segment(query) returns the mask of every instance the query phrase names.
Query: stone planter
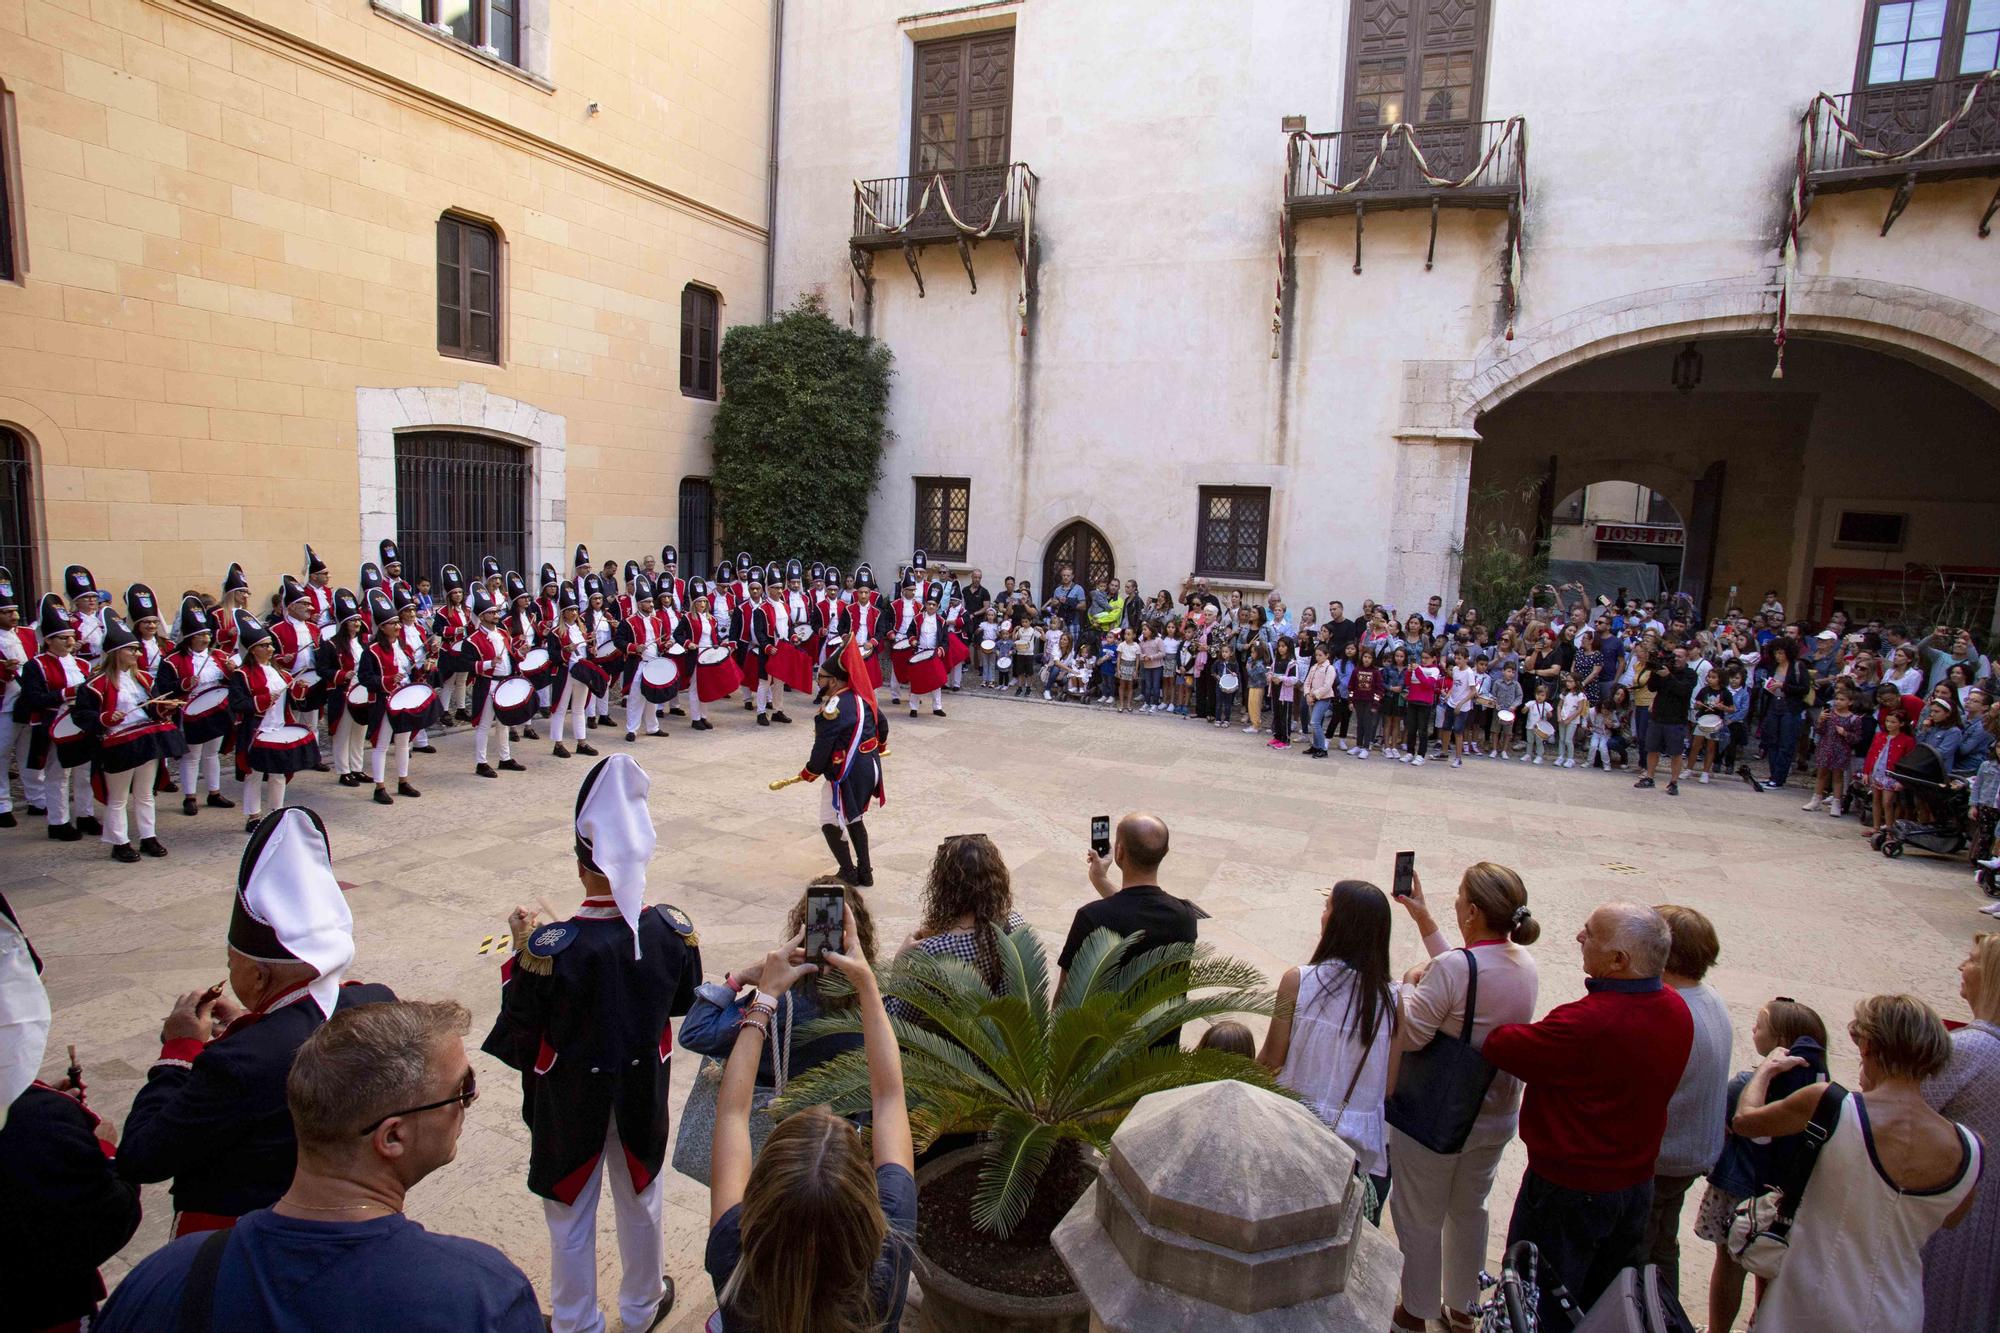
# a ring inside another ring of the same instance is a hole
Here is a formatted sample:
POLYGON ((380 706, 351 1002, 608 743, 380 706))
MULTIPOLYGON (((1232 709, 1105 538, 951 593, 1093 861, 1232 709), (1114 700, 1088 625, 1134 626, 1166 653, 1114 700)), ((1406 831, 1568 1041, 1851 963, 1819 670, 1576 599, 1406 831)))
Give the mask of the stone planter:
MULTIPOLYGON (((1089 1306, 1081 1290, 1057 1297, 1021 1297, 984 1289, 958 1278, 928 1258, 919 1243, 914 1252, 913 1270, 923 1291, 918 1326, 922 1333, 1089 1333, 1089 1306)), ((934 1179, 979 1156, 984 1147, 975 1144, 940 1157, 922 1167, 916 1177, 920 1192, 934 1179)))

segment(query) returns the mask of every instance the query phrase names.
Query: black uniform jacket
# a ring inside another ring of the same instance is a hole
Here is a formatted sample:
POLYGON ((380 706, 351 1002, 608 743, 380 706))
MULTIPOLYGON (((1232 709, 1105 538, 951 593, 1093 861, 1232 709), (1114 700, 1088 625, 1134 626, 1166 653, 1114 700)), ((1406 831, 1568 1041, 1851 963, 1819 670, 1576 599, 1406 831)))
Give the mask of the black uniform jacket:
POLYGON ((119 1177, 96 1131, 99 1118, 72 1098, 38 1083, 30 1086, 13 1104, 0 1134, 0 1239, 0 1286, 6 1293, 0 1329, 45 1329, 93 1313, 104 1291, 97 1269, 128 1242, 141 1221, 140 1187, 119 1177))
POLYGON ((870 801, 887 802, 879 751, 887 743, 888 725, 880 707, 870 710, 854 692, 842 688, 815 710, 815 744, 801 777, 823 778, 836 785, 835 806, 849 822, 864 815, 870 801))
MULTIPOLYGON (((239 1017, 222 1035, 202 1046, 190 1040, 167 1042, 127 1115, 118 1154, 118 1171, 129 1180, 148 1184, 171 1179, 175 1210, 233 1217, 276 1203, 290 1184, 295 1169, 296 1143, 286 1099, 286 1079, 297 1050, 325 1019, 313 997, 300 991, 298 999, 239 1017)), ((349 981, 340 990, 336 1009, 396 999, 387 986, 349 981)))
POLYGON ((523 1117, 532 1132, 528 1187, 535 1194, 571 1205, 597 1166, 614 1116, 635 1192, 647 1188, 662 1167, 670 1136, 668 1109, 672 1018, 687 1013, 702 975, 697 936, 686 915, 669 906, 650 906, 640 915, 641 958, 633 958, 633 936, 609 897, 586 899, 575 918, 536 927, 525 951, 502 966, 502 1008, 482 1048, 523 1074, 523 1117))

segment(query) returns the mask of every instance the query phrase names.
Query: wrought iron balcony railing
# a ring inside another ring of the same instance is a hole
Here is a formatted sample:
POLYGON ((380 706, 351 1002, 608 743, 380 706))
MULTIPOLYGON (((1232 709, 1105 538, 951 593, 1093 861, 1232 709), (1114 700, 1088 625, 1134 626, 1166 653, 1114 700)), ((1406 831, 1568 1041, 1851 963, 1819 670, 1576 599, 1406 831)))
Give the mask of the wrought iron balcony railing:
POLYGON ((1820 192, 1865 189, 1907 180, 1935 180, 2000 173, 2000 92, 1986 76, 1973 76, 1868 89, 1816 99, 1809 161, 1805 164, 1808 187, 1820 192), (1950 120, 1949 128, 1931 137, 1950 120))
POLYGON ((1020 236, 1030 205, 1034 176, 1023 163, 856 181, 851 246, 863 250, 991 237, 1014 238, 1020 236))
POLYGON ((1526 142, 1523 121, 1513 120, 1419 126, 1399 125, 1315 134, 1297 133, 1288 140, 1287 207, 1296 217, 1355 211, 1360 206, 1388 209, 1433 206, 1506 208, 1517 205, 1524 191, 1526 142))

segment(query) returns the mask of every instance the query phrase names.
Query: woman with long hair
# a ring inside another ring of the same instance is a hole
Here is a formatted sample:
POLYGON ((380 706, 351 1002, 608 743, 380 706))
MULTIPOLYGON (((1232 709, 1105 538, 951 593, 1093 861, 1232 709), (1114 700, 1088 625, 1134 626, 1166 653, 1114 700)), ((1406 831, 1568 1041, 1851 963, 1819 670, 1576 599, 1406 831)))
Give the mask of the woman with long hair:
MULTIPOLYGON (((998 950, 998 937, 1026 926, 1026 920, 1012 908, 1010 873, 996 845, 984 833, 947 836, 937 847, 924 888, 920 922, 898 950, 898 956, 913 950, 936 956, 952 956, 972 965, 996 995, 1004 990, 1004 976, 998 950)), ((891 1012, 903 1017, 912 1016, 892 1008, 891 1012)))
POLYGON ((803 930, 766 955, 756 998, 740 1023, 718 1095, 711 1164, 711 1225, 703 1263, 716 1288, 723 1326, 734 1333, 900 1333, 916 1226, 914 1159, 900 1056, 874 973, 862 955, 850 914, 842 950, 825 952, 824 963, 852 982, 862 1019, 874 1120, 868 1138, 821 1106, 799 1112, 778 1123, 752 1165, 749 1124, 753 1087, 777 1002, 795 983, 820 969, 804 959, 803 930))
POLYGON ((142 854, 164 858, 168 853, 156 836, 154 790, 162 752, 177 758, 184 752, 177 726, 163 721, 152 705, 155 678, 142 666, 143 647, 127 623, 107 614, 100 671, 78 690, 71 710, 82 729, 98 738, 92 778, 103 788, 101 841, 109 845, 111 858, 126 863, 138 862, 142 854))
MULTIPOLYGON (((1394 1129, 1389 1132, 1398 1185, 1390 1202, 1403 1263, 1401 1299, 1392 1319, 1396 1328, 1421 1330, 1440 1318, 1453 1330, 1470 1330, 1489 1230, 1487 1199, 1505 1147, 1516 1132, 1522 1084, 1509 1074, 1496 1074, 1461 1150, 1440 1154, 1394 1129)), ((1451 949, 1432 915, 1419 879, 1413 875, 1413 892, 1399 900, 1411 916, 1431 959, 1406 974, 1402 1026, 1395 1039, 1398 1051, 1424 1050, 1440 1033, 1457 1040, 1466 1032, 1468 999, 1476 969, 1476 1003, 1472 1012, 1470 1040, 1476 1049, 1497 1025, 1531 1022, 1538 992, 1537 965, 1526 947, 1537 941, 1541 929, 1529 910, 1527 889, 1516 871, 1482 861, 1464 871, 1451 909, 1463 947, 1451 949)))
POLYGON ((1360 1164, 1375 1186, 1376 1201, 1370 1209, 1371 1221, 1379 1221, 1380 1199, 1389 1182, 1383 1102, 1398 1073, 1400 1056, 1394 1039, 1399 1022, 1400 986, 1390 980, 1388 949, 1392 924, 1387 896, 1376 886, 1361 880, 1341 880, 1332 887, 1320 918, 1320 934, 1307 964, 1287 970, 1280 982, 1275 1013, 1257 1059, 1355 1149, 1360 1164))

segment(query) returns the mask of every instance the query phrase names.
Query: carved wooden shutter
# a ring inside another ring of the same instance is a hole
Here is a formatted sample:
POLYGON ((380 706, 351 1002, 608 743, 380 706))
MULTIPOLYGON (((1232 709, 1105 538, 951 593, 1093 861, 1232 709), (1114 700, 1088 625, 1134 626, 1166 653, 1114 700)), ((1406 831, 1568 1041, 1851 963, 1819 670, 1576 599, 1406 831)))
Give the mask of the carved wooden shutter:
MULTIPOLYGON (((1455 176, 1469 170, 1479 139, 1473 125, 1480 115, 1487 17, 1485 0, 1353 0, 1349 47, 1347 113, 1342 129, 1367 132, 1402 120, 1421 127, 1420 142, 1434 174, 1455 176)), ((1403 147, 1394 145, 1367 188, 1389 190, 1416 188, 1421 182, 1403 147)), ((1379 139, 1359 133, 1344 143, 1342 175, 1358 175, 1375 153, 1379 139)))
MULTIPOLYGON (((968 223, 982 221, 1004 187, 1010 146, 1013 31, 1003 30, 916 46, 912 152, 913 202, 933 174, 942 174, 956 212, 968 223)), ((934 202, 919 225, 945 226, 942 208, 934 202)))

